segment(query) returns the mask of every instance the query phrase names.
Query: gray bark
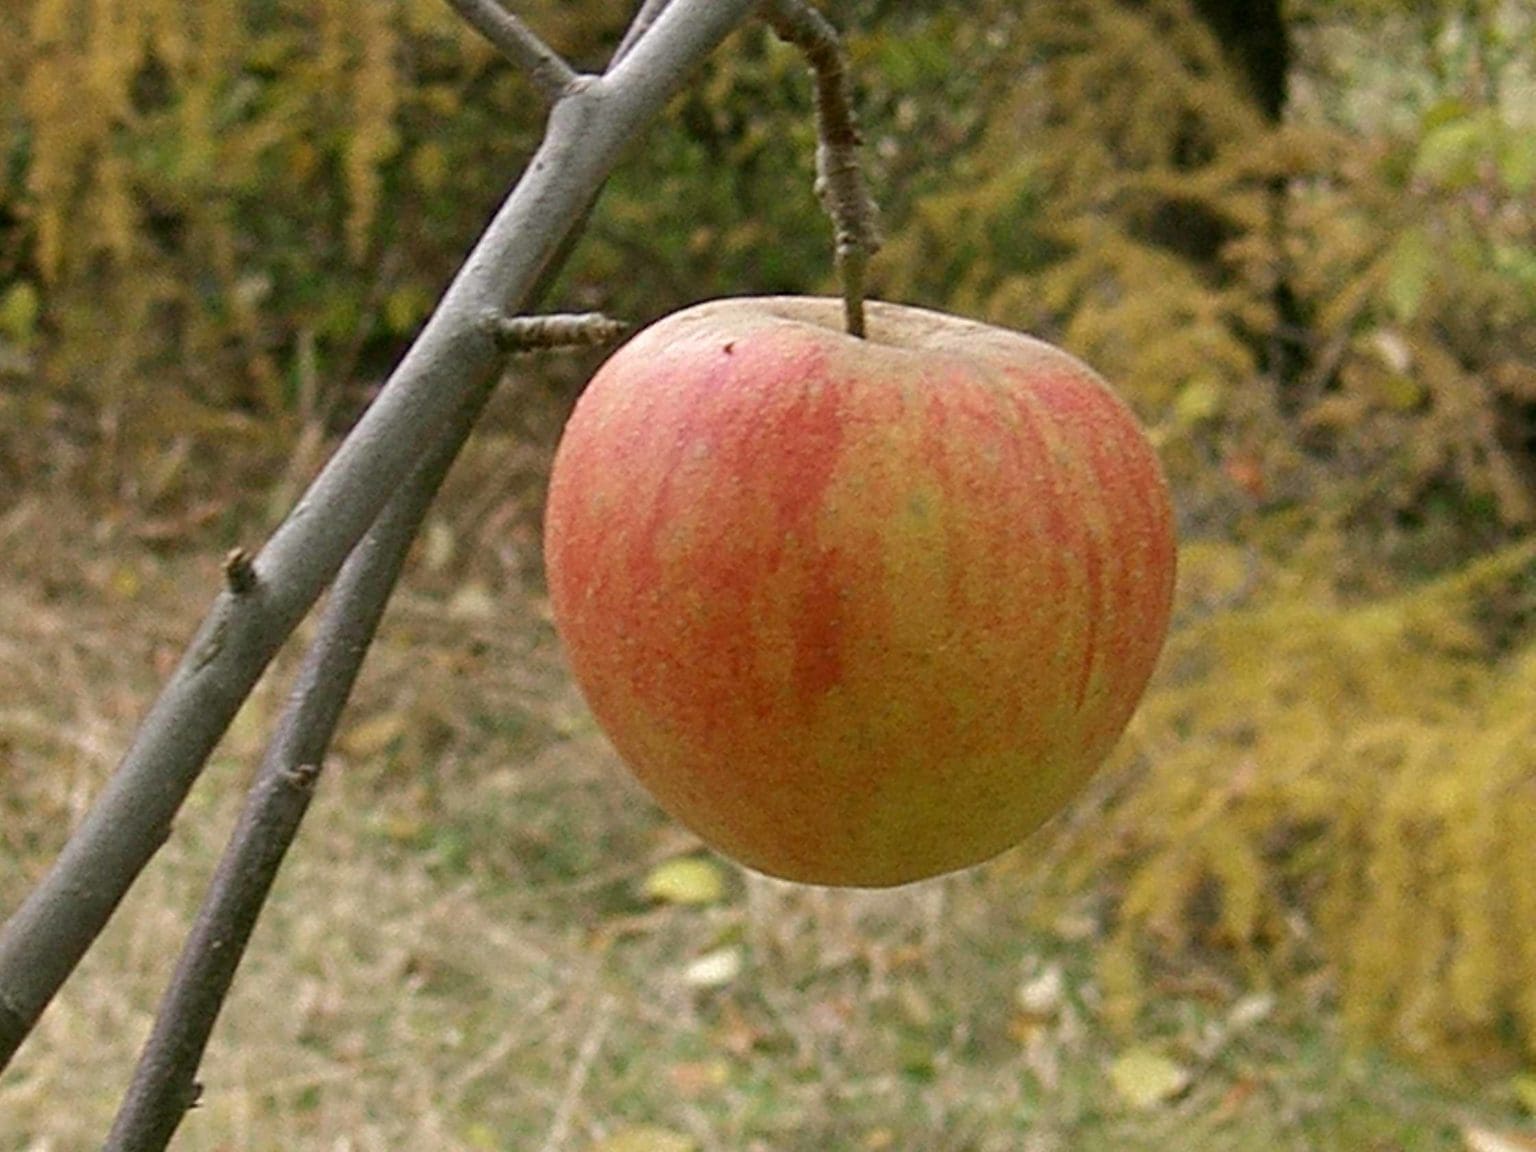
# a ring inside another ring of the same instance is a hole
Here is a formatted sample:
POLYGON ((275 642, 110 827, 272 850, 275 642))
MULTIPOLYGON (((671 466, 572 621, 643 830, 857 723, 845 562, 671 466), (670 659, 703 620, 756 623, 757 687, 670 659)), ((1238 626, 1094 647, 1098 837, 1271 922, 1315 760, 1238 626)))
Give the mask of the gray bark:
POLYGON ((416 464, 425 446, 439 440, 452 416, 478 390, 488 388, 501 362, 493 320, 523 310, 538 280, 627 147, 709 52, 753 11, 757 0, 673 0, 623 59, 602 76, 577 76, 563 87, 540 148, 457 275, 430 321, 368 411, 253 562, 255 585, 219 594, 180 665, 149 712, 124 758, 48 873, 0 929, 0 1065, 2 1070, 169 833, 176 814, 220 737, 272 657, 311 607, 416 464))

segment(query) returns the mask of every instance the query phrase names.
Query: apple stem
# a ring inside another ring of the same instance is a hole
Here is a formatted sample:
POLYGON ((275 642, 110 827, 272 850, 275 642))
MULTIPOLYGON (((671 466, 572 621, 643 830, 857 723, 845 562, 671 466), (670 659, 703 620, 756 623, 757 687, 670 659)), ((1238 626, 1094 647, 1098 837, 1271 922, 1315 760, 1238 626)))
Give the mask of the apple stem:
POLYGON ((845 247, 840 243, 837 250, 837 265, 844 298, 845 327, 850 336, 864 338, 866 334, 864 301, 865 289, 865 277, 868 259, 867 253, 861 248, 854 246, 845 247))
POLYGON ((859 156, 861 139, 854 114, 846 57, 836 30, 819 12, 803 0, 765 0, 760 11, 778 37, 800 49, 814 75, 816 87, 816 118, 818 135, 816 193, 834 225, 836 262, 845 304, 845 324, 850 336, 865 336, 864 297, 868 260, 881 244, 876 223, 877 207, 867 188, 859 156))

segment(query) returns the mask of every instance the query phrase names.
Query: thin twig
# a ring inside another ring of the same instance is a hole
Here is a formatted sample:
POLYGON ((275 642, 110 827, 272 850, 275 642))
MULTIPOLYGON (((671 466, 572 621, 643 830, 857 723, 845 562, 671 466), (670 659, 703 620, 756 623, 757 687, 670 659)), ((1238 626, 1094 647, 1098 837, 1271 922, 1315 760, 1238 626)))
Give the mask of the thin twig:
POLYGON ((131 747, 46 875, 0 929, 0 1071, 4 1068, 171 830, 171 823, 214 748, 269 662, 412 471, 424 447, 435 442, 469 395, 493 381, 503 359, 483 318, 488 309, 517 315, 615 164, 699 62, 751 13, 755 0, 673 0, 616 69, 570 87, 552 109, 544 140, 416 341, 368 410, 253 562, 254 588, 241 596, 227 589, 218 596, 180 664, 139 728, 131 747))
POLYGON ((562 350, 599 346, 615 341, 628 330, 628 325, 597 312, 570 314, 549 314, 507 317, 494 315, 491 319, 498 348, 510 354, 562 350))
POLYGON ((814 74, 816 85, 816 116, 818 135, 816 192, 834 225, 836 261, 843 291, 847 332, 855 336, 865 336, 864 308, 865 278, 869 259, 879 247, 876 206, 867 189, 859 158, 860 137, 853 109, 846 59, 839 37, 830 23, 804 0, 762 0, 761 15, 779 37, 801 50, 814 74))
POLYGON ((640 6, 616 49, 610 62, 610 67, 620 62, 655 22, 670 0, 641 0, 640 6))
MULTIPOLYGON (((625 59, 639 42, 671 0, 641 0, 641 4, 609 62, 610 71, 625 59)), ((584 207, 577 221, 556 253, 552 261, 554 267, 562 267, 566 262, 578 239, 585 231, 596 205, 599 188, 584 207)))
POLYGON ((529 76, 531 82, 548 103, 555 103, 577 78, 577 73, 555 52, 551 49, 516 15, 508 11, 496 0, 447 0, 457 13, 505 57, 529 76))
POLYGON ((483 388, 472 394, 433 449, 425 456, 344 565, 282 716, 188 938, 108 1140, 104 1152, 162 1152, 201 1090, 195 1079, 206 1045, 282 861, 307 810, 335 727, 422 519, 491 391, 483 388))
POLYGON ((566 1084, 540 1152, 560 1152, 567 1140, 579 1100, 613 1018, 613 1001, 604 995, 597 1005, 593 1020, 584 1037, 567 1076, 566 1084))

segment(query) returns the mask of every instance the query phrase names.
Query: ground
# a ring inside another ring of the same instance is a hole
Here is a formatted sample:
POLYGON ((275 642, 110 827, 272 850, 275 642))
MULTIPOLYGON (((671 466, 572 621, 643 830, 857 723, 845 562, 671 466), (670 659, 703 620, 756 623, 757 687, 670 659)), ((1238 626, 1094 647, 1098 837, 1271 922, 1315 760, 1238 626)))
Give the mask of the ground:
MULTIPOLYGON (((175 1147, 196 1150, 557 1149, 645 1152, 928 1148, 932 1152, 1293 1149, 1388 1152, 1530 1147, 1474 1143, 1521 1126, 1506 1095, 1437 1082, 1341 1039, 1325 980, 1275 991, 1242 987, 1216 968, 1171 979, 1134 1035, 1117 1034, 1098 1014, 1092 961, 1104 904, 1090 891, 1041 911, 1037 879, 1052 857, 1049 836, 970 873, 887 893, 825 892, 766 880, 709 856, 647 802, 606 747, 565 676, 536 578, 525 514, 473 504, 479 485, 462 481, 432 525, 386 620, 304 830, 282 874, 203 1067, 204 1103, 186 1120, 175 1147), (658 900, 657 867, 692 856, 708 866, 666 874, 681 888, 658 900)), ((24 492, 0 513, 0 910, 15 906, 104 780, 217 587, 220 551, 254 530, 237 516, 183 533, 141 516, 90 511, 67 491, 24 492)), ((189 801, 170 841, 0 1082, 0 1152, 70 1152, 98 1147, 295 662, 289 650, 249 704, 189 801)))

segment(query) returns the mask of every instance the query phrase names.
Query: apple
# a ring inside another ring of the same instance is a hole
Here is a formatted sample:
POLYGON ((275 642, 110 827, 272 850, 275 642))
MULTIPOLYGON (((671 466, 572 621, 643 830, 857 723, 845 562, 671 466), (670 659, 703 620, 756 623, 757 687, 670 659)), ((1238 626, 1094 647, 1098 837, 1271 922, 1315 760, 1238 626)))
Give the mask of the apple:
POLYGON ((1169 492, 1155 453, 1126 406, 1091 369, 1058 348, 1008 330, 913 307, 870 302, 867 339, 845 334, 841 300, 769 296, 707 302, 666 317, 635 336, 601 367, 578 402, 556 451, 546 509, 546 563, 552 615, 575 679, 613 747, 659 804, 716 849, 767 875, 822 885, 886 887, 969 867, 1018 843, 1064 807, 1102 763, 1131 717, 1159 655, 1169 621, 1176 552, 1169 492))

